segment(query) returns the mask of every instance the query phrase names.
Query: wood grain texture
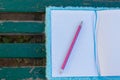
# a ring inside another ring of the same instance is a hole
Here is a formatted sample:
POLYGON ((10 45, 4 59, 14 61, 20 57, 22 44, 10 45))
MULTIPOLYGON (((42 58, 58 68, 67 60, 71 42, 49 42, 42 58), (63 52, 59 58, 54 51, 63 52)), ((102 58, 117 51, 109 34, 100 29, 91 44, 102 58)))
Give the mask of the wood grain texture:
POLYGON ((45 34, 41 34, 43 33, 39 34, 22 34, 18 33, 20 34, 8 33, 0 33, 0 43, 14 43, 12 44, 17 43, 45 43, 45 34))
MULTIPOLYGON (((18 12, 24 13, 35 12, 39 13, 40 12, 45 12, 45 8, 49 6, 65 7, 69 6, 80 7, 82 6, 87 7, 120 7, 120 0, 0 0, 0 12, 6 12, 10 13, 15 12, 20 13, 18 12)), ((34 16, 30 16, 32 17, 28 19, 27 16, 25 20, 32 20, 30 21, 21 21, 23 20, 23 16, 18 18, 16 17, 14 17, 14 19, 10 17, 6 14, 7 15, 3 14, 4 15, 0 15, 1 16, 0 27, 0 34, 7 33, 12 33, 17 34, 22 33, 33 34, 44 33, 45 31, 45 26, 44 22, 37 21, 37 22, 31 19, 39 20, 40 18, 41 17, 37 18, 38 14, 34 16), (2 19, 5 20, 16 20, 14 21, 2 21, 2 19), (3 19, 7 16, 6 15, 8 16, 6 19, 3 19)), ((44 60, 46 56, 45 47, 45 43, 30 44, 22 43, 14 43, 16 44, 10 43, 4 43, 0 44, 0 58, 44 58, 44 60)), ((38 78, 45 79, 45 67, 40 67, 41 66, 37 67, 6 67, 0 68, 0 79, 3 80, 34 80, 38 78)), ((42 20, 42 21, 46 18, 40 20, 42 20)), ((18 16, 17 13, 16 16, 18 16)))
POLYGON ((46 65, 45 61, 46 63, 46 59, 44 58, 0 58, 0 67, 14 67, 12 66, 16 67, 29 66, 45 66, 46 65), (9 61, 9 62, 8 63, 8 61, 9 61))
POLYGON ((20 21, 43 21, 44 17, 44 12, 1 12, 0 15, 0 20, 4 20, 9 21, 7 20, 20 21))

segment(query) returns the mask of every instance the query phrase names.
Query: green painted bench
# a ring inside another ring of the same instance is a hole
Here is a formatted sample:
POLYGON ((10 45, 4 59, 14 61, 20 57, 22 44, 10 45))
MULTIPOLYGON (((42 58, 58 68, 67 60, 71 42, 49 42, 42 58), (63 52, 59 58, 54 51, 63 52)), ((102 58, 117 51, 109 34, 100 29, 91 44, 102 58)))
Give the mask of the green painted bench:
MULTIPOLYGON (((78 6, 95 7, 120 7, 120 1, 118 0, 0 0, 0 12, 16 12, 20 13, 33 12, 45 13, 45 7, 50 6, 78 6)), ((32 43, 34 44, 26 43, 14 43, 16 44, 10 43, 1 43, 0 46, 0 58, 45 58, 46 55, 45 50, 45 43, 32 43)), ((45 79, 45 66, 37 66, 33 67, 27 66, 25 67, 1 67, 0 70, 0 79, 7 80, 12 80, 31 79, 29 80, 35 79, 42 78, 40 79, 45 79)), ((0 21, 0 33, 21 33, 34 34, 39 33, 43 34, 45 30, 45 22, 43 21, 0 21)))

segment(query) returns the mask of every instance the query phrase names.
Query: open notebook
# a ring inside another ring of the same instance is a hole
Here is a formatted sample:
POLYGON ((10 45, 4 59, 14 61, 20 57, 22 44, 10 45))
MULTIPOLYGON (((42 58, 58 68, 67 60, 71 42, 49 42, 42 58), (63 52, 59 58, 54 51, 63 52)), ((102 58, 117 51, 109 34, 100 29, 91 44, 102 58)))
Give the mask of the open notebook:
POLYGON ((47 53, 47 76, 50 77, 54 78, 69 77, 77 77, 96 76, 120 76, 120 10, 118 9, 97 9, 99 10, 88 8, 61 8, 49 7, 51 8, 47 8, 46 21, 46 31, 47 41, 46 45, 47 53), (68 49, 74 36, 76 30, 81 21, 83 21, 83 24, 80 32, 73 48, 65 68, 61 75, 59 71, 65 57, 68 49))

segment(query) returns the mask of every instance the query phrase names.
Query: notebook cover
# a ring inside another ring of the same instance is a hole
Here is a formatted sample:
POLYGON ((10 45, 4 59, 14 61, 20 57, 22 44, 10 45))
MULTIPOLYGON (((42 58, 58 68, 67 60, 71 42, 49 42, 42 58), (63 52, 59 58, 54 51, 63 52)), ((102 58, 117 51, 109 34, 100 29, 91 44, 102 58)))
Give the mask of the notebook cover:
MULTIPOLYGON (((73 76, 69 77, 52 77, 52 67, 51 63, 52 65, 51 61, 52 63, 51 58, 51 26, 50 28, 51 24, 51 12, 50 14, 51 10, 89 10, 87 11, 91 10, 95 11, 102 10, 107 10, 120 9, 118 8, 99 8, 85 7, 65 7, 67 8, 59 7, 49 7, 47 8, 46 9, 46 16, 45 20, 46 20, 45 24, 46 24, 45 30, 46 38, 46 51, 47 55, 46 56, 47 60, 46 67, 46 76, 48 80, 107 80, 105 79, 110 80, 108 79, 112 80, 110 79, 116 80, 120 79, 120 77, 118 76, 111 76, 107 77, 109 76, 103 76, 105 77, 98 75, 100 76, 85 77, 81 76, 77 77, 71 77, 73 76)), ((96 33, 94 36, 94 43, 96 46, 96 33)), ((94 32, 96 28, 96 24, 94 27, 94 32)), ((95 52, 95 56, 96 58, 96 54, 95 52)), ((98 67, 99 69, 99 66, 98 67)))

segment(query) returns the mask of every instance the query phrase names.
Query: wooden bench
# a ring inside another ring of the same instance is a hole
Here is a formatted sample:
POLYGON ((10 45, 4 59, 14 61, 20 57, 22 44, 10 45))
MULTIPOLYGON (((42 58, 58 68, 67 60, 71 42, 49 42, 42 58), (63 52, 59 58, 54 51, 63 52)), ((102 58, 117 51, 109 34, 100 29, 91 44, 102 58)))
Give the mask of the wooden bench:
MULTIPOLYGON (((118 0, 0 0, 0 12, 3 13, 5 12, 10 13, 31 13, 40 13, 44 14, 45 12, 45 7, 52 6, 76 6, 81 7, 79 6, 96 7, 120 7, 120 1, 118 0)), ((45 43, 14 43, 16 44, 10 43, 1 43, 0 46, 0 58, 45 58, 46 55, 45 50, 45 43)), ((36 34, 41 33, 39 34, 44 34, 45 28, 45 21, 19 21, 9 20, 11 21, 5 20, 1 20, 0 23, 0 34, 21 34, 36 34)), ((21 79, 39 79, 37 78, 45 79, 45 66, 23 66, 21 67, 1 67, 0 70, 0 79, 5 80, 16 80, 21 79)))

